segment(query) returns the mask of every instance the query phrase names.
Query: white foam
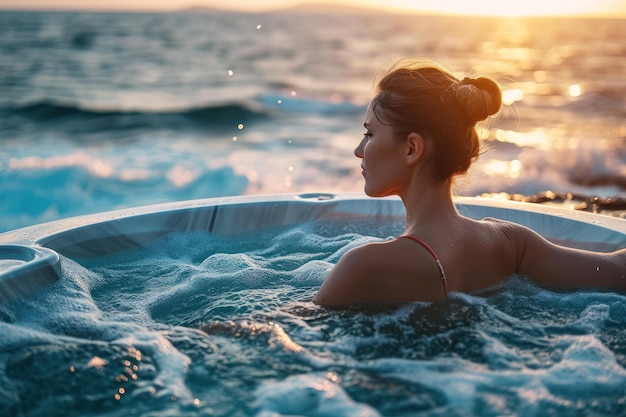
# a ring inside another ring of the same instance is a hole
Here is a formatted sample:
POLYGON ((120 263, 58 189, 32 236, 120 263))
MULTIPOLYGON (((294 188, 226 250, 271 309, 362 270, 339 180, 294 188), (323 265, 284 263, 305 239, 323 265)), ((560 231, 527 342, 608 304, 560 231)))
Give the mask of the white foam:
POLYGON ((254 406, 261 408, 256 417, 269 417, 307 415, 313 415, 317 417, 341 417, 345 416, 374 417, 381 416, 377 411, 368 405, 355 402, 350 398, 337 382, 337 375, 329 373, 324 376, 316 375, 302 375, 292 376, 277 382, 268 382, 262 385, 256 392, 257 399, 254 406))

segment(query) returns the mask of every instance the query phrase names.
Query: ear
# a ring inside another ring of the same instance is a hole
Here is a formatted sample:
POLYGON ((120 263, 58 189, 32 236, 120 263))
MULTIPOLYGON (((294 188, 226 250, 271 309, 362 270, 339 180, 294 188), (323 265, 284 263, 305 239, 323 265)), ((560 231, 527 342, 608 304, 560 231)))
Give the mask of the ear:
POLYGON ((407 164, 413 165, 419 162, 422 158, 425 152, 425 141, 423 137, 418 133, 412 132, 407 136, 406 145, 406 153, 405 153, 407 164))

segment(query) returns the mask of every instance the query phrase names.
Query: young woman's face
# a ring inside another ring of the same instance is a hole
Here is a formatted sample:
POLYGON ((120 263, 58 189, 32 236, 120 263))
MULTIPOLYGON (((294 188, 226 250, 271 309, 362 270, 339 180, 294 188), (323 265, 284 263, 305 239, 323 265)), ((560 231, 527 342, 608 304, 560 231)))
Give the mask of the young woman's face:
POLYGON ((404 145, 394 136, 392 127, 381 123, 374 113, 370 104, 366 113, 364 126, 366 130, 363 139, 354 151, 356 157, 363 159, 361 165, 365 182, 365 192, 368 196, 379 197, 401 194, 407 178, 407 168, 404 157, 404 145))

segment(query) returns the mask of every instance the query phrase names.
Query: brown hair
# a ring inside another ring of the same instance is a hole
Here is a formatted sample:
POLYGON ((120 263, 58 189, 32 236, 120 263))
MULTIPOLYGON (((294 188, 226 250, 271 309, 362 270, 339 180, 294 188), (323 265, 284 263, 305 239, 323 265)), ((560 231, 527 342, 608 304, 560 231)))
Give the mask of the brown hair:
POLYGON ((499 111, 501 104, 501 91, 496 82, 488 78, 465 79, 460 80, 439 65, 430 61, 416 60, 400 60, 387 71, 378 82, 376 90, 377 94, 372 101, 373 112, 382 123, 392 126, 397 134, 402 137, 411 132, 416 132, 424 137, 432 148, 431 172, 436 180, 447 180, 456 175, 464 174, 478 156, 480 149, 480 143, 475 127, 476 123, 485 119, 499 111))

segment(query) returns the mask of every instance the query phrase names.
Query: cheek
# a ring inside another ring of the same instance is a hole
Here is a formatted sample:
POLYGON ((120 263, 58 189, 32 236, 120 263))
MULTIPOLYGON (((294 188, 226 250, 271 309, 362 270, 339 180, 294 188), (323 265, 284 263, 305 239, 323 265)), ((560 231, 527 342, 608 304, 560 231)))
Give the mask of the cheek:
POLYGON ((379 167, 383 165, 394 165, 396 162, 393 150, 388 147, 384 142, 376 142, 375 140, 367 143, 363 151, 363 158, 367 167, 372 167, 377 166, 379 167))
POLYGON ((362 153, 364 159, 369 160, 373 160, 375 155, 377 154, 376 145, 371 141, 367 141, 361 149, 362 153))

